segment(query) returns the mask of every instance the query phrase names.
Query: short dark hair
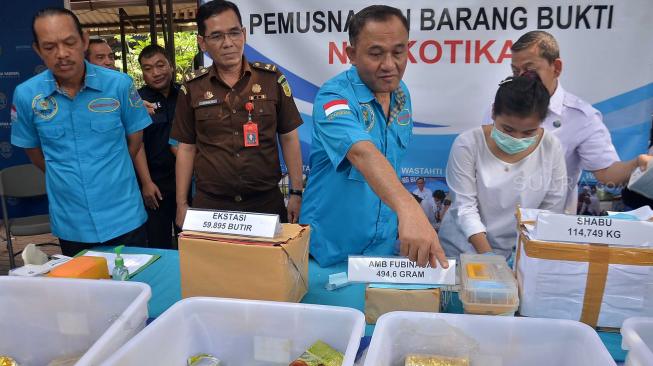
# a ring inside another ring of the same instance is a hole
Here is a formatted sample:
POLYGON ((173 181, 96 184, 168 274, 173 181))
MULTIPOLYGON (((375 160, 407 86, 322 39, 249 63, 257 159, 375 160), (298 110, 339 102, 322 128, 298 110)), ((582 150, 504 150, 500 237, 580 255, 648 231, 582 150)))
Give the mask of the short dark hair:
POLYGON ((420 180, 424 182, 425 181, 424 177, 419 177, 416 179, 416 183, 420 181, 420 180))
POLYGON ((527 117, 535 114, 543 121, 547 114, 550 97, 549 93, 537 74, 533 71, 529 71, 519 76, 511 76, 505 79, 501 82, 496 94, 493 107, 493 115, 506 115, 522 117, 527 117))
POLYGON ((48 7, 40 10, 35 14, 32 20, 32 29, 34 41, 38 48, 38 37, 35 30, 35 23, 37 19, 48 16, 63 15, 67 15, 73 19, 77 30, 81 38, 83 39, 83 33, 82 29, 81 24, 78 18, 72 11, 65 8, 52 7, 48 7))
POLYGON ((446 196, 443 190, 436 190, 433 194, 433 198, 441 200, 443 200, 446 196))
POLYGON ((214 0, 204 4, 199 7, 196 17, 196 22, 198 27, 198 31, 200 36, 204 36, 206 31, 205 20, 212 16, 220 14, 226 11, 230 10, 234 11, 237 17, 242 28, 242 20, 240 12, 237 6, 233 2, 224 0, 214 0))
POLYGON ((89 45, 94 44, 108 44, 108 43, 105 39, 101 38, 90 38, 89 41, 89 45))
POLYGON ((560 57, 560 53, 558 44, 555 38, 550 33, 543 31, 530 31, 523 35, 511 46, 511 50, 513 53, 527 49, 535 45, 539 46, 540 56, 547 60, 550 64, 560 57))
POLYGON ((349 44, 354 45, 358 36, 366 24, 371 21, 381 22, 385 21, 394 16, 399 18, 404 26, 407 32, 409 32, 409 24, 407 19, 399 9, 385 5, 371 5, 361 10, 352 17, 349 23, 349 28, 348 32, 349 36, 349 44))
POLYGON ((142 64, 142 59, 144 58, 148 58, 152 57, 157 54, 161 54, 167 59, 170 64, 171 60, 165 49, 161 46, 157 44, 151 44, 143 48, 138 57, 138 60, 139 64, 142 64))
POLYGON ((91 45, 100 44, 107 44, 108 46, 108 42, 105 39, 101 38, 90 38, 89 41, 89 46, 86 51, 85 54, 85 58, 88 59, 89 59, 90 55, 90 51, 91 45))

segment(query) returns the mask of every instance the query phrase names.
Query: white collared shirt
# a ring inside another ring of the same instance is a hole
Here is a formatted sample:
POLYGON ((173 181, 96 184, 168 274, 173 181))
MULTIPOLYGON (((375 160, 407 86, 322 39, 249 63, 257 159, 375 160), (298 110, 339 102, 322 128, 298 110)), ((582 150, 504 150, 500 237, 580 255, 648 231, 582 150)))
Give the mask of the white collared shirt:
MULTIPOLYGON (((558 80, 557 88, 550 100, 547 116, 542 124, 543 128, 559 139, 564 152, 568 179, 567 198, 565 209, 567 213, 573 214, 577 211, 578 183, 582 170, 593 171, 607 168, 620 159, 612 143, 610 134, 602 119, 601 113, 587 102, 566 91, 558 80)), ((484 124, 492 124, 491 107, 484 117, 484 124)))
POLYGON ((566 174, 565 163, 559 141, 546 131, 535 150, 516 163, 508 163, 495 156, 488 147, 482 128, 478 127, 460 134, 453 143, 447 166, 447 180, 453 200, 452 205, 443 219, 439 232, 440 242, 447 256, 458 257, 460 253, 476 251, 468 241, 469 237, 478 233, 485 232, 494 252, 508 257, 512 252, 512 248, 516 242, 516 224, 515 213, 516 207, 547 209, 556 212, 562 212, 564 207, 566 174))
POLYGON ((417 187, 412 193, 415 195, 419 196, 422 200, 433 199, 432 194, 433 196, 433 194, 432 190, 425 188, 421 191, 417 187))

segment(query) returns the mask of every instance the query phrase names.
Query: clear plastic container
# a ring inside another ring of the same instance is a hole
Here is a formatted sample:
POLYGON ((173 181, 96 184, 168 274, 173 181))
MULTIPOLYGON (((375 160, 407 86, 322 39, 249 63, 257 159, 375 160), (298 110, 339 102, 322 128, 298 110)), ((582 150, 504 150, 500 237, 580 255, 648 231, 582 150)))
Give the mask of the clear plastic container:
POLYGON ((209 354, 221 360, 221 366, 287 366, 319 339, 345 355, 342 366, 352 366, 364 331, 364 315, 358 310, 340 307, 250 300, 196 297, 179 301, 154 321, 103 364, 104 366, 185 365, 188 357, 200 354, 209 354))
POLYGON ((639 317, 633 317, 625 320, 621 328, 622 340, 622 348, 629 351, 625 362, 625 366, 649 366, 653 365, 653 318, 639 317))
POLYGON ((0 350, 0 354, 12 357, 22 366, 44 366, 55 360, 81 357, 76 366, 97 365, 143 328, 148 317, 147 305, 151 295, 150 287, 146 284, 134 282, 119 282, 107 280, 91 280, 0 276, 0 350))
POLYGON ((514 315, 519 305, 519 300, 516 280, 512 271, 508 266, 504 257, 496 255, 461 254, 461 276, 462 282, 460 296, 465 313, 487 315, 514 315))
POLYGON ((596 333, 591 327, 579 322, 568 320, 434 313, 404 312, 391 312, 379 317, 365 361, 365 366, 403 366, 406 356, 414 354, 454 357, 469 356, 471 366, 603 366, 616 366, 614 361, 596 333))

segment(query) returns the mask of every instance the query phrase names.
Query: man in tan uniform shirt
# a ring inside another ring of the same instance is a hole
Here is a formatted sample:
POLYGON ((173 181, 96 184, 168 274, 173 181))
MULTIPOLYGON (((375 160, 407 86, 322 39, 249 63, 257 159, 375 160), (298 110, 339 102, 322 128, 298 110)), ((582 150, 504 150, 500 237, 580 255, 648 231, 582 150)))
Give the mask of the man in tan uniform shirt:
POLYGON ((177 187, 177 224, 181 226, 188 206, 187 195, 194 170, 196 180, 196 195, 193 199, 192 207, 279 214, 282 221, 296 222, 301 204, 302 184, 302 161, 297 128, 302 121, 291 94, 290 86, 275 65, 256 62, 250 64, 244 57, 245 32, 237 6, 228 1, 213 1, 201 6, 198 11, 198 41, 202 50, 209 53, 214 62, 212 66, 200 69, 186 76, 178 98, 171 137, 179 142, 176 167, 177 187), (291 183, 290 197, 287 211, 278 185, 281 175, 277 141, 278 135, 291 183))

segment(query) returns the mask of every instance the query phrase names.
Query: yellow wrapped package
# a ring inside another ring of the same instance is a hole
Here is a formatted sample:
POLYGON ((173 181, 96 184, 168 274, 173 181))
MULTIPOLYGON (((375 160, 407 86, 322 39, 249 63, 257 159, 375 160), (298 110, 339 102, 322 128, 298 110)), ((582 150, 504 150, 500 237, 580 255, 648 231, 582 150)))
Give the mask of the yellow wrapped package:
POLYGON ((341 366, 344 359, 344 355, 322 341, 317 341, 297 359, 290 364, 290 366, 341 366))
POLYGON ((469 366, 470 364, 468 358, 440 356, 436 355, 407 355, 405 361, 405 366, 469 366))

